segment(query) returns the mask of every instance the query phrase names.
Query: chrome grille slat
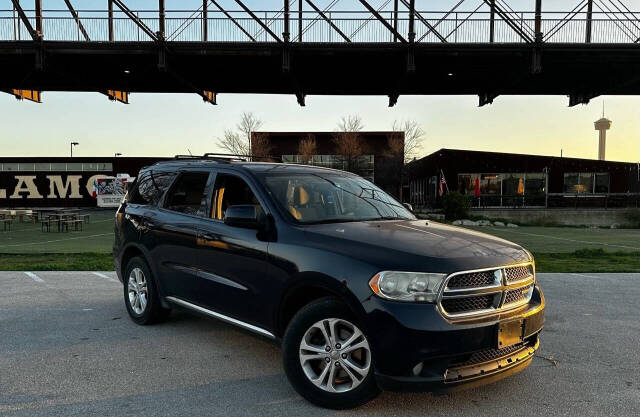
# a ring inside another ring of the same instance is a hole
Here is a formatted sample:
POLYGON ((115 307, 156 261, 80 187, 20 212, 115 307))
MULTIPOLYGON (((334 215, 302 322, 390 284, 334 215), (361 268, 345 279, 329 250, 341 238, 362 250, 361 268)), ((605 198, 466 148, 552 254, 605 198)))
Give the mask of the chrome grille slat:
POLYGON ((451 274, 447 279, 439 297, 438 305, 443 315, 450 318, 457 318, 493 314, 520 306, 529 302, 531 298, 535 281, 535 275, 533 263, 520 264, 469 271, 464 271, 451 274))

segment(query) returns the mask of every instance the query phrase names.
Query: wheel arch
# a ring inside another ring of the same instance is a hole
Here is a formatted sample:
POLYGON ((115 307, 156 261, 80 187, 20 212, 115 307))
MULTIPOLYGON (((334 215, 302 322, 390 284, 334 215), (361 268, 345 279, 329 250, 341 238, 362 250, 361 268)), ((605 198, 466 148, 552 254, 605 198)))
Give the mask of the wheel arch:
POLYGON ((275 321, 275 333, 277 337, 281 338, 293 316, 305 306, 316 300, 327 297, 331 297, 336 298, 345 304, 353 313, 360 322, 365 316, 365 312, 361 304, 356 297, 343 282, 324 274, 311 272, 298 273, 293 281, 283 293, 278 306, 275 321))

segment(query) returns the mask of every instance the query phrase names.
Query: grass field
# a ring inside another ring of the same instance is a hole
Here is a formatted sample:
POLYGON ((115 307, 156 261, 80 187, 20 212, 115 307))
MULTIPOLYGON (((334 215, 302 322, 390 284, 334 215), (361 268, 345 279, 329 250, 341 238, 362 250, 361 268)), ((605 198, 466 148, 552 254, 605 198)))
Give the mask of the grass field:
MULTIPOLYGON (((503 228, 493 227, 474 227, 473 229, 500 237, 517 243, 533 252, 536 258, 537 270, 541 272, 640 272, 640 229, 619 229, 540 227, 503 228)), ((113 262, 110 254, 113 241, 114 211, 91 212, 91 221, 82 232, 42 232, 38 224, 28 223, 14 223, 11 231, 4 232, 0 231, 0 270, 108 270, 113 268, 113 262)))
POLYGON ((0 232, 0 254, 58 253, 110 252, 113 244, 113 236, 115 211, 90 211, 90 223, 84 225, 84 231, 58 232, 53 230, 49 232, 42 232, 39 224, 14 222, 10 231, 0 232))

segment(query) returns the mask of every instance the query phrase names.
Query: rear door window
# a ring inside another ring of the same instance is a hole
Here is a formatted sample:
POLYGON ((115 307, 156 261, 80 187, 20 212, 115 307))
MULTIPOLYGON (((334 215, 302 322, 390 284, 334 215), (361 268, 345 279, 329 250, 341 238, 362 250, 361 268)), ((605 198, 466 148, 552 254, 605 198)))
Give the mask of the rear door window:
POLYGON ((209 176, 209 172, 185 172, 180 175, 171 188, 165 200, 164 207, 169 210, 195 216, 206 217, 208 212, 207 207, 206 188, 209 176))

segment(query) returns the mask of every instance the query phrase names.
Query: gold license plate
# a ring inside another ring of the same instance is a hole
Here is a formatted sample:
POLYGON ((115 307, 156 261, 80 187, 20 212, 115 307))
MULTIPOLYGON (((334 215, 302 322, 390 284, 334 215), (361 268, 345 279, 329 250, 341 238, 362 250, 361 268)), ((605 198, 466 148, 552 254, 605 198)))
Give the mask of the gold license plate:
POLYGON ((505 348, 514 345, 523 341, 524 326, 524 319, 519 319, 510 321, 499 323, 498 332, 498 349, 505 348))

